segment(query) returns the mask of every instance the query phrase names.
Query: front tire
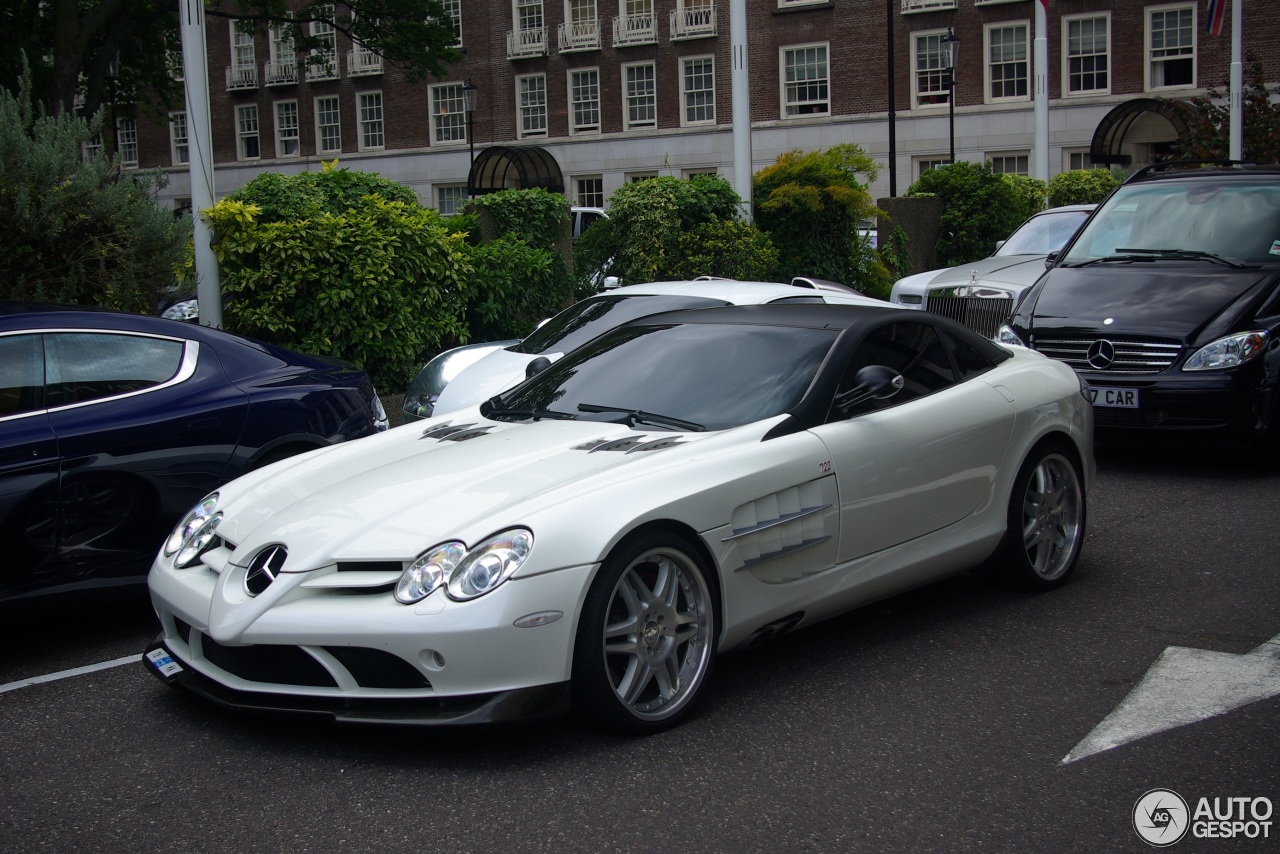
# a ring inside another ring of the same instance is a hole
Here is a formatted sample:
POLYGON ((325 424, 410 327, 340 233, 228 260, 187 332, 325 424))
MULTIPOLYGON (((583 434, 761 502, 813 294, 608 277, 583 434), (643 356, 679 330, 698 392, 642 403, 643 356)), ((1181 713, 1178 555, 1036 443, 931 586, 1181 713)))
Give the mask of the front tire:
POLYGON ((1065 583, 1075 568, 1085 534, 1086 504, 1079 467, 1072 454, 1060 445, 1053 443, 1037 447, 1023 465, 1014 483, 1009 502, 1004 552, 1000 562, 1005 580, 1017 587, 1034 590, 1047 590, 1065 583))
POLYGON ((625 541, 605 560, 587 595, 577 633, 572 680, 574 709, 601 728, 629 734, 651 734, 676 725, 685 719, 696 704, 714 662, 718 623, 712 584, 714 580, 692 543, 675 533, 656 532, 625 541))

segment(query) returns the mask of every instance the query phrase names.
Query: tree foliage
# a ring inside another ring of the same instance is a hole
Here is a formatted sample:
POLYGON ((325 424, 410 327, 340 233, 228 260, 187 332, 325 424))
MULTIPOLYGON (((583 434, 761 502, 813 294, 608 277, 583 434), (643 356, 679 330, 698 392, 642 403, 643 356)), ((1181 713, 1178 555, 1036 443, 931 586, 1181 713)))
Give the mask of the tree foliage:
POLYGON ((1053 177, 1048 184, 1048 205, 1053 206, 1099 203, 1114 189, 1122 183, 1122 178, 1105 169, 1082 169, 1063 172, 1053 177))
MULTIPOLYGON (((683 278, 694 272, 687 253, 698 250, 687 237, 702 225, 737 221, 740 199, 725 178, 703 175, 687 179, 660 177, 631 183, 615 191, 609 200, 609 218, 596 222, 578 239, 573 266, 582 275, 594 277, 613 275, 628 284, 683 278)), ((709 268, 695 270, 698 275, 728 276, 737 268, 759 269, 760 260, 750 255, 768 251, 767 243, 754 237, 742 244, 739 257, 719 252, 702 255, 709 268)), ((744 236, 752 234, 752 227, 744 224, 738 232, 744 236)))
POLYGON ((466 338, 465 313, 473 276, 464 239, 433 210, 403 199, 404 187, 376 176, 353 175, 329 165, 324 171, 287 178, 265 173, 206 212, 213 225, 224 293, 226 326, 233 331, 303 351, 343 358, 362 365, 383 388, 401 388, 420 366, 425 354, 466 338), (351 199, 352 186, 369 185, 375 192, 351 199), (297 198, 289 198, 296 183, 297 198))
MULTIPOLYGON (((1248 81, 1243 85, 1241 155, 1243 160, 1270 163, 1280 162, 1280 99, 1280 86, 1268 88, 1261 62, 1250 61, 1248 81)), ((1208 89, 1205 96, 1191 99, 1190 104, 1195 108, 1186 132, 1174 143, 1177 159, 1226 160, 1230 152, 1230 107, 1228 94, 1229 84, 1208 89)))
POLYGON ((153 194, 160 182, 159 174, 125 173, 101 153, 85 158, 82 146, 97 135, 102 115, 91 122, 64 114, 45 116, 33 105, 27 86, 16 95, 0 90, 0 246, 0 297, 97 306, 146 313, 155 312, 161 292, 171 285, 190 233, 190 220, 177 220, 154 202, 153 194))
POLYGON ((858 234, 859 222, 879 215, 867 187, 875 180, 879 167, 858 145, 841 144, 824 151, 787 151, 754 176, 755 217, 757 225, 770 236, 778 252, 777 277, 786 281, 797 275, 811 275, 875 290, 877 281, 888 276, 876 270, 878 260, 858 234))
MULTIPOLYGON (((6 3, 0 11, 0 86, 14 91, 21 74, 21 57, 24 53, 33 64, 36 97, 53 113, 59 106, 71 112, 77 94, 83 94, 85 111, 92 113, 108 99, 108 65, 119 59, 115 98, 120 103, 142 103, 153 97, 170 107, 182 93, 171 67, 172 53, 181 51, 177 0, 68 0, 6 3)), ((406 72, 411 79, 444 74, 444 64, 460 59, 453 27, 441 0, 306 0, 295 10, 287 0, 206 0, 205 11, 210 18, 235 19, 246 32, 264 33, 274 25, 289 30, 300 62, 319 62, 321 57, 308 53, 323 46, 309 31, 312 21, 329 21, 336 30, 363 44, 406 72)))
POLYGON ((941 237, 937 246, 939 263, 943 266, 952 266, 980 259, 992 253, 997 241, 1004 239, 1031 214, 1044 207, 1044 185, 1027 184, 1028 179, 1014 180, 993 172, 989 163, 958 161, 926 171, 908 190, 908 195, 935 195, 942 199, 941 237))

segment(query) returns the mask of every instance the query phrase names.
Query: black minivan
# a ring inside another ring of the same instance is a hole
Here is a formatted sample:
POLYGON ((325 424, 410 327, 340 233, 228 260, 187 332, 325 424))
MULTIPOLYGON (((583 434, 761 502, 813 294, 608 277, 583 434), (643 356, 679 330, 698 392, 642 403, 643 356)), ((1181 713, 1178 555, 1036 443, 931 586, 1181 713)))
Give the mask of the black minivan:
POLYGON ((1128 179, 1100 207, 1061 252, 1047 258, 1048 271, 1026 292, 996 339, 1002 343, 1029 347, 1071 365, 1089 384, 1099 434, 1139 430, 1202 435, 1261 444, 1271 458, 1280 460, 1280 415, 1277 411, 1277 376, 1280 372, 1280 165, 1167 163, 1145 168, 1128 179))

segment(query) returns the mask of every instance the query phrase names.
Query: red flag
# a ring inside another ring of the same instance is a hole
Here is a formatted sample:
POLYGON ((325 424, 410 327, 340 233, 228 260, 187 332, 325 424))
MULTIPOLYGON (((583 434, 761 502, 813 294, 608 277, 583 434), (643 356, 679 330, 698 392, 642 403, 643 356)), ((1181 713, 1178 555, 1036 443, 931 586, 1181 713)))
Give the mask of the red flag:
POLYGON ((1226 0, 1209 0, 1207 8, 1206 27, 1207 32, 1214 36, 1220 35, 1222 30, 1225 16, 1226 0))

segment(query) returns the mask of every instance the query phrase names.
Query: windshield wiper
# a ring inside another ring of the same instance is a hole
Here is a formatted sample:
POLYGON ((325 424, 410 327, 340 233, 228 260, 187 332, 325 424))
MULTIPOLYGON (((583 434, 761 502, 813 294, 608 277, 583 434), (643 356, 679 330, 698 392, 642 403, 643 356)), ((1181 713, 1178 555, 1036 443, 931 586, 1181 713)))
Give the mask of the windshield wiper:
POLYGON ((1230 260, 1216 254, 1205 251, 1173 248, 1165 249, 1131 248, 1116 248, 1116 253, 1126 253, 1159 257, 1168 257, 1210 261, 1241 270, 1245 265, 1230 260))
POLYGON ((542 409, 493 408, 486 409, 482 408, 481 414, 488 418, 501 418, 528 419, 536 421, 544 419, 555 420, 575 420, 576 416, 571 413, 542 409))
POLYGON ((683 430, 698 432, 707 430, 704 425, 668 416, 627 408, 582 403, 577 406, 578 411, 593 413, 619 413, 627 416, 626 422, 628 427, 633 427, 638 423, 645 423, 660 426, 672 427, 683 430))

